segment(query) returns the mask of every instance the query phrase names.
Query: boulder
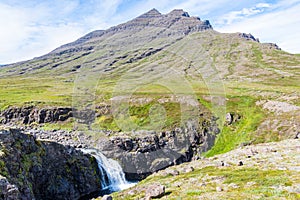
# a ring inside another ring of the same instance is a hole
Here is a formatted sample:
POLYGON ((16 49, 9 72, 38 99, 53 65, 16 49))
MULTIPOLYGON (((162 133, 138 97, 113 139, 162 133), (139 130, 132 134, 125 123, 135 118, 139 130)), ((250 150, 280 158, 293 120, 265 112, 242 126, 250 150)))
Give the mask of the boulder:
POLYGON ((231 125, 233 120, 233 117, 231 113, 227 113, 225 117, 225 120, 227 125, 231 125))
POLYGON ((101 199, 102 200, 113 200, 112 196, 108 195, 104 195, 101 199))
POLYGON ((222 192, 223 190, 223 188, 219 186, 216 187, 216 192, 222 192))
POLYGON ((155 185, 148 186, 146 190, 145 195, 146 199, 149 200, 153 198, 157 198, 162 197, 165 193, 165 186, 158 184, 153 184, 155 185))

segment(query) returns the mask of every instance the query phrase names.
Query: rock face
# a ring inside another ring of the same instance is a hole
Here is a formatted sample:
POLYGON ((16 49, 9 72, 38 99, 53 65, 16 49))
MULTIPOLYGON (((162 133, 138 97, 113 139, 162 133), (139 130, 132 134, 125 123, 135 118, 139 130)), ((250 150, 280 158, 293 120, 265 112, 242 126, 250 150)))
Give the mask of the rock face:
POLYGON ((242 33, 238 33, 239 37, 243 38, 247 40, 251 40, 257 42, 259 42, 259 39, 254 37, 253 35, 249 33, 250 34, 242 33))
POLYGON ((36 140, 33 136, 25 134, 19 130, 14 129, 0 131, 0 199, 78 199, 83 196, 92 193, 97 192, 101 189, 100 172, 95 158, 71 147, 66 147, 60 144, 54 142, 40 141, 36 140))
POLYGON ((200 154, 209 150, 213 146, 216 136, 219 132, 215 120, 200 128, 200 130, 195 128, 195 126, 191 123, 185 127, 177 128, 172 131, 158 132, 138 132, 130 136, 123 136, 110 137, 109 141, 96 141, 96 147, 108 157, 118 160, 121 164, 128 180, 133 180, 142 179, 151 174, 157 171, 168 167, 169 166, 179 164, 200 158, 200 154))
POLYGON ((115 159, 119 161, 125 173, 128 180, 140 180, 153 173, 161 169, 193 160, 197 160, 201 157, 201 153, 209 150, 214 144, 216 136, 219 132, 215 118, 204 120, 201 126, 197 128, 193 123, 189 123, 186 127, 179 127, 169 131, 156 132, 154 131, 135 131, 128 133, 105 131, 95 133, 95 134, 106 135, 106 137, 97 137, 97 139, 87 135, 80 131, 65 131, 61 130, 57 131, 46 131, 35 129, 26 128, 24 131, 41 140, 53 141, 67 146, 71 146, 75 148, 95 148, 100 150, 107 157, 115 159))
POLYGON ((191 121, 184 127, 178 127, 168 131, 154 132, 156 131, 132 131, 131 133, 127 133, 108 131, 101 131, 94 134, 106 135, 106 137, 101 137, 93 138, 92 136, 88 136, 80 131, 65 131, 61 130, 57 131, 46 131, 35 129, 25 128, 26 132, 41 140, 51 141, 76 148, 95 148, 100 150, 107 157, 115 159, 119 161, 125 173, 128 180, 140 180, 153 173, 168 166, 175 165, 190 161, 199 159, 201 157, 201 153, 208 151, 214 144, 216 136, 219 132, 215 117, 203 121, 200 126, 196 126, 191 121))
POLYGON ((20 193, 17 187, 17 186, 10 184, 6 178, 0 175, 0 192, 1 196, 0 199, 10 199, 8 200, 20 199, 20 193))
POLYGON ((204 20, 206 21, 201 21, 199 17, 192 17, 186 12, 181 9, 176 9, 167 14, 160 14, 156 9, 152 9, 146 13, 130 21, 111 28, 106 31, 106 33, 110 33, 117 30, 132 29, 138 29, 146 27, 144 26, 150 27, 148 26, 163 28, 161 29, 167 33, 162 33, 157 37, 164 37, 170 35, 184 35, 188 34, 192 32, 198 32, 203 31, 208 29, 212 29, 212 27, 209 22, 210 21, 204 20))
MULTIPOLYGON (((11 123, 18 124, 30 124, 35 123, 40 124, 45 123, 62 122, 67 120, 73 117, 75 117, 79 122, 88 124, 94 121, 96 112, 88 109, 80 111, 73 109, 69 107, 53 107, 39 108, 32 106, 26 106, 24 107, 11 107, 5 110, 0 113, 0 123, 5 124, 11 123)), ((100 107, 99 112, 103 112, 100 107)))
POLYGON ((1 113, 1 117, 2 119, 0 122, 4 124, 12 122, 21 122, 24 124, 30 124, 35 122, 40 124, 41 123, 56 122, 61 121, 65 121, 71 117, 73 116, 72 109, 73 108, 45 108, 39 109, 32 106, 27 106, 29 107, 12 107, 5 110, 1 113))

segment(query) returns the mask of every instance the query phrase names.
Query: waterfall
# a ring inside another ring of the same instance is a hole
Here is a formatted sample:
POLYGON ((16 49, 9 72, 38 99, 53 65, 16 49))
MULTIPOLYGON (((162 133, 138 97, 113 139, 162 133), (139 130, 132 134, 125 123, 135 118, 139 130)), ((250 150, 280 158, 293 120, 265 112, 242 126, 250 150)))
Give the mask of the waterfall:
POLYGON ((112 159, 106 158, 102 153, 95 149, 79 149, 85 153, 86 153, 90 154, 96 158, 100 172, 101 172, 101 187, 102 191, 113 192, 121 190, 126 189, 136 184, 128 181, 125 179, 125 175, 119 163, 116 161, 112 159))

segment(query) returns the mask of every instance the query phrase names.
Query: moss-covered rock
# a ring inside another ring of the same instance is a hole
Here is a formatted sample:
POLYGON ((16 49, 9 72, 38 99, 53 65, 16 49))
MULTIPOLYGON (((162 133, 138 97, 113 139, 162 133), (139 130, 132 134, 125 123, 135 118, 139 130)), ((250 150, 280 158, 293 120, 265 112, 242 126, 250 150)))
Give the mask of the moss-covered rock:
POLYGON ((11 195, 15 195, 14 197, 25 199, 77 199, 85 195, 99 191, 101 189, 100 174, 96 160, 91 156, 83 153, 71 147, 68 147, 54 142, 42 141, 37 141, 33 136, 26 134, 19 130, 15 129, 11 129, 0 134, 0 147, 1 151, 0 164, 0 174, 1 178, 0 191, 0 199, 7 199, 11 195))

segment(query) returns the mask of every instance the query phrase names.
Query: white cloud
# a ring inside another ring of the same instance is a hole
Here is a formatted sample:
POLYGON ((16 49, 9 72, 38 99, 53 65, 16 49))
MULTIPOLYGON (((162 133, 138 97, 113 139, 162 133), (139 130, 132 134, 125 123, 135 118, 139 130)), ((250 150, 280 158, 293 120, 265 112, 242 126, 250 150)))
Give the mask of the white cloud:
POLYGON ((243 8, 242 10, 238 11, 232 11, 220 17, 220 19, 215 23, 218 24, 232 24, 234 21, 243 19, 248 17, 254 15, 261 13, 265 11, 265 8, 269 8, 270 6, 270 4, 262 3, 260 3, 252 7, 248 8, 243 8))
POLYGON ((118 6, 121 2, 121 0, 90 0, 90 3, 94 3, 94 7, 89 4, 81 5, 80 1, 72 0, 56 0, 52 1, 45 1, 31 5, 31 8, 25 5, 19 6, 12 6, 8 4, 0 3, 0 27, 3 27, 0 33, 0 64, 4 64, 28 59, 45 54, 63 44, 73 41, 88 32, 100 28, 107 28, 111 25, 110 18, 112 18, 115 13, 118 6))
MULTIPOLYGON (((221 32, 239 32, 252 33, 256 37, 260 38, 260 41, 265 42, 273 42, 278 44, 282 49, 292 53, 300 53, 300 40, 299 36, 300 28, 300 4, 294 4, 291 6, 284 5, 287 6, 283 9, 277 4, 272 6, 275 10, 271 12, 265 13, 255 16, 249 18, 245 18, 239 22, 231 23, 233 24, 217 27, 216 29, 221 32)), ((283 2, 279 2, 280 4, 283 2)))

